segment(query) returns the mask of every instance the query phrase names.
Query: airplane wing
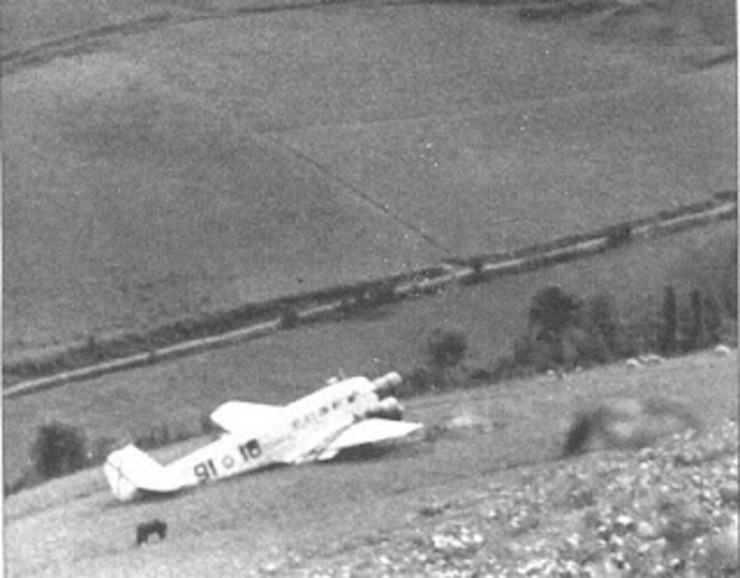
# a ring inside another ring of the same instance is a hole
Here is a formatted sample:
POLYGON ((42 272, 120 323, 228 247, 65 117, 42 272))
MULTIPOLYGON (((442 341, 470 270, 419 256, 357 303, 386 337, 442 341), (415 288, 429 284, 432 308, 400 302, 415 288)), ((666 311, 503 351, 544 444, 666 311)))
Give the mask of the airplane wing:
POLYGON ((231 401, 221 405, 210 415, 210 419, 225 430, 231 433, 236 433, 254 429, 263 429, 271 426, 284 417, 284 407, 270 405, 235 401, 231 401))
POLYGON ((351 447, 402 438, 422 428, 422 424, 376 418, 371 418, 356 423, 347 428, 326 447, 319 456, 319 460, 331 459, 340 451, 351 447))

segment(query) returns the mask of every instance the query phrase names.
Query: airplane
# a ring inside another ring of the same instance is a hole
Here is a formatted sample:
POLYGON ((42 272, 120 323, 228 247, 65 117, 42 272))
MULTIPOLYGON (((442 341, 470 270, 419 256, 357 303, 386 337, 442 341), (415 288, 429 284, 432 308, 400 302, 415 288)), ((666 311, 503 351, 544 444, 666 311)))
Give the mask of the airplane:
POLYGON ((270 466, 300 464, 331 459, 344 450, 402 438, 422 428, 423 424, 401 421, 403 408, 392 394, 402 380, 398 373, 391 372, 372 381, 363 376, 329 380, 327 386, 285 406, 230 401, 218 406, 209 418, 225 431, 217 440, 165 466, 132 444, 111 453, 102 468, 115 498, 124 502, 151 495, 164 495, 270 466))

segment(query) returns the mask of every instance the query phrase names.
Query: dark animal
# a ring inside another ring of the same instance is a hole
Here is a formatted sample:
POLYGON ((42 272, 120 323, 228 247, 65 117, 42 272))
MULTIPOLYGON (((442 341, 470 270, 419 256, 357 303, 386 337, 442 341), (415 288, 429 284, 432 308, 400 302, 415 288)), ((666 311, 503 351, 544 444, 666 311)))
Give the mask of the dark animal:
POLYGON ((160 541, 166 539, 167 529, 167 525, 163 520, 155 519, 148 522, 138 524, 136 531, 136 541, 138 546, 140 546, 144 543, 147 543, 152 534, 157 534, 160 541))

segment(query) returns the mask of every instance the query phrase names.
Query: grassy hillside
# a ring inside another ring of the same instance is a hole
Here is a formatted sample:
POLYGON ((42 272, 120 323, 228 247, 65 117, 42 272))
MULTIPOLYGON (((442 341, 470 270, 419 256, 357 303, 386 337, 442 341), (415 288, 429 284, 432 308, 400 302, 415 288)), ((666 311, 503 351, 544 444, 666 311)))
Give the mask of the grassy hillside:
POLYGON ((229 573, 243 574, 273 560, 320 565, 325 561, 354 559, 357 547, 384 546, 376 541, 416 523, 423 507, 444 517, 494 484, 536 476, 548 468, 563 469, 563 462, 507 472, 501 468, 552 460, 557 455, 568 424, 570 411, 586 400, 618 392, 627 395, 662 395, 687 400, 705 423, 719 423, 737 412, 737 358, 700 354, 635 372, 619 365, 573 375, 562 381, 543 379, 515 381, 488 388, 428 397, 409 402, 408 418, 430 425, 448 423, 451 418, 471 415, 478 426, 464 427, 435 442, 412 443, 375 460, 281 469, 236 479, 166 500, 118 506, 107 493, 100 470, 83 472, 10 497, 5 504, 5 546, 7 569, 13 576, 35 573, 93 576, 113 568, 123 568, 142 577, 165 572, 187 575, 219 576, 229 573), (169 523, 169 538, 162 544, 139 549, 133 544, 135 523, 158 516, 169 523))
MULTIPOLYGON (((129 329, 273 295, 389 273, 466 251, 489 251, 600 225, 697 198, 735 184, 735 74, 732 65, 687 75, 675 52, 717 53, 728 49, 697 25, 662 45, 648 34, 637 50, 597 36, 610 11, 572 22, 528 23, 514 7, 450 4, 341 7, 259 14, 237 11, 234 2, 172 2, 161 9, 203 19, 142 30, 140 34, 105 34, 81 53, 17 71, 3 80, 4 170, 4 340, 6 351, 38 348, 104 330, 129 329)), ((19 46, 151 14, 148 5, 137 3, 34 4, 32 9, 10 2, 10 21, 19 46)), ((653 8, 632 14, 633 22, 664 17, 653 8)), ((687 22, 705 21, 690 10, 687 22)))

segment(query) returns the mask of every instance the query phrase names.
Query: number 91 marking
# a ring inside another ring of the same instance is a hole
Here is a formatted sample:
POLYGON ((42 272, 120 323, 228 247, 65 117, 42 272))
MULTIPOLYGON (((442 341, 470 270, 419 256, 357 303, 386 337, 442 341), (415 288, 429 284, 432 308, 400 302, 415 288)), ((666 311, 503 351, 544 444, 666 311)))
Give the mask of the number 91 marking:
MULTIPOLYGON (((200 484, 214 478, 220 477, 219 476, 212 458, 194 466, 194 473, 200 484)), ((262 452, 259 442, 256 440, 251 440, 238 446, 239 452, 245 461, 253 460, 261 456, 262 452)), ((233 458, 227 454, 222 460, 221 465, 228 470, 234 466, 233 458)))
POLYGON ((207 460, 207 461, 196 465, 194 468, 194 473, 199 482, 205 482, 212 478, 218 477, 218 475, 215 466, 212 460, 207 460))

